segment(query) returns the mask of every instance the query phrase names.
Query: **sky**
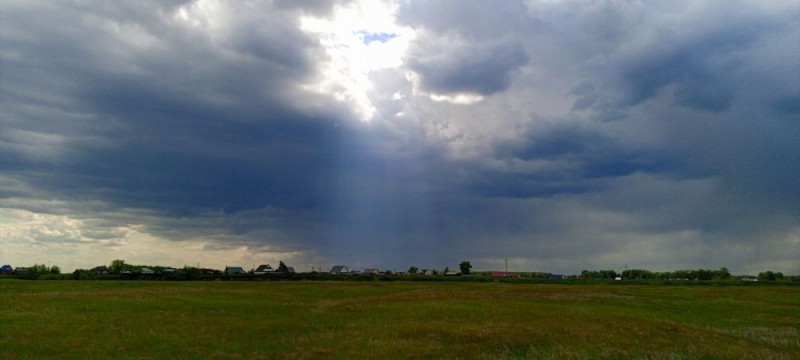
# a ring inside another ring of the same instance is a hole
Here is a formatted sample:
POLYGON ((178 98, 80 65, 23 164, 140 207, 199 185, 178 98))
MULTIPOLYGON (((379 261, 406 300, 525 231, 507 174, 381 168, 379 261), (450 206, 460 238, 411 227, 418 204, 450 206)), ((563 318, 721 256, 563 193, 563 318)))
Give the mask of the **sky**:
POLYGON ((117 258, 135 264, 221 268, 227 265, 250 267, 282 260, 300 271, 339 264, 390 269, 455 267, 468 259, 476 270, 508 270, 577 273, 584 269, 642 268, 657 271, 726 267, 738 275, 770 270, 800 275, 800 4, 796 1, 459 1, 123 0, 110 2, 3 0, 0 4, 0 263, 21 267, 37 263, 57 264, 66 271, 106 264, 117 258))

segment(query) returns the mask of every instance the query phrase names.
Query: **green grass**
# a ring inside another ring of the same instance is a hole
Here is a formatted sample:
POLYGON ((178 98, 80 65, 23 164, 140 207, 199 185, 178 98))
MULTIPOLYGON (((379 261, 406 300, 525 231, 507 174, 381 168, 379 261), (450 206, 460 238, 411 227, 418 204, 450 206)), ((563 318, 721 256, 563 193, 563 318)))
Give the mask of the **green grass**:
POLYGON ((118 281, 30 281, 4 280, 0 282, 0 359, 53 358, 193 359, 354 358, 396 359, 467 358, 491 359, 500 358, 587 359, 596 358, 667 359, 800 359, 800 288, 794 287, 564 285, 481 283, 364 282, 172 282, 118 281))

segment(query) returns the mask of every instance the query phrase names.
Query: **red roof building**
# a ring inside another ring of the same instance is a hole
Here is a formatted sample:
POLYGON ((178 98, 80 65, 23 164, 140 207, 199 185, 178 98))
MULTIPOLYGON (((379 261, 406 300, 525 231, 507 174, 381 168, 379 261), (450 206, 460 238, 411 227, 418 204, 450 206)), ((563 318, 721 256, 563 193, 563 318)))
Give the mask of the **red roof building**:
POLYGON ((491 272, 490 273, 490 277, 497 278, 518 278, 521 276, 518 274, 507 273, 504 271, 493 271, 491 272))

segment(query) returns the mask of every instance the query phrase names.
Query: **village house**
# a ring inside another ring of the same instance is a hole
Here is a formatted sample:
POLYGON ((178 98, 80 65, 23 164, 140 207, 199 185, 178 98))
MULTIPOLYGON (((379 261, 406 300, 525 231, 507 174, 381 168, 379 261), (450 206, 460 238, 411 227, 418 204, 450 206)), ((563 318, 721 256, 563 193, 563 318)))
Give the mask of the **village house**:
POLYGON ((224 272, 227 275, 245 274, 247 272, 240 266, 226 266, 224 272))
POLYGON ((431 276, 440 274, 440 271, 436 269, 425 269, 420 273, 423 275, 431 276))
POLYGON ((459 276, 463 274, 456 268, 457 269, 452 268, 448 268, 446 272, 443 274, 446 276, 459 276))
POLYGON ((12 274, 14 270, 12 266, 8 265, 2 265, 2 267, 0 267, 0 274, 4 275, 8 275, 12 274))
POLYGON ((380 275, 380 271, 379 269, 371 268, 367 268, 369 269, 365 269, 362 273, 364 275, 380 275))
POLYGON ((101 265, 102 266, 97 266, 91 269, 90 271, 96 275, 108 275, 110 271, 109 270, 107 266, 101 265))
POLYGON ((254 272, 255 274, 260 275, 271 273, 273 273, 274 269, 268 264, 262 264, 257 267, 254 272))
POLYGON ((493 271, 491 272, 490 273, 490 277, 495 278, 520 278, 520 274, 516 274, 508 273, 504 271, 493 271))
POLYGON ((331 274, 335 274, 339 275, 343 274, 347 274, 349 271, 348 267, 343 265, 336 265, 332 267, 329 272, 331 274))

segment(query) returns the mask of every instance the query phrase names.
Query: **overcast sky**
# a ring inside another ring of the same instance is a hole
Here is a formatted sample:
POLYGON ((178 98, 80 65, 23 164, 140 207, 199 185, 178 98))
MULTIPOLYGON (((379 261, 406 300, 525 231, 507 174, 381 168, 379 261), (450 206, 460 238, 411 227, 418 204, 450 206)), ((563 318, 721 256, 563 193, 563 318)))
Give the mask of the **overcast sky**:
POLYGON ((476 269, 502 269, 507 258, 510 270, 576 273, 584 269, 644 268, 654 270, 727 267, 738 274, 771 270, 800 275, 800 4, 796 1, 401 1, 397 2, 261 1, 51 1, 5 0, 0 3, 0 263, 18 266, 52 262, 69 271, 122 260, 137 264, 220 268, 226 265, 254 266, 281 260, 301 270, 337 264, 403 270, 410 266, 444 268, 469 259, 476 269))

